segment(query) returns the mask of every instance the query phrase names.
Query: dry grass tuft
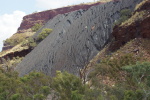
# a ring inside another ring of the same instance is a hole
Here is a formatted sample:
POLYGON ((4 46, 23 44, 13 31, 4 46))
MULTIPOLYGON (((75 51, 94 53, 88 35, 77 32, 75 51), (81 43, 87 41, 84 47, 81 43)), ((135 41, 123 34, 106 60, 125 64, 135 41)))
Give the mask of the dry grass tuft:
POLYGON ((144 11, 140 11, 142 12, 137 12, 133 15, 131 15, 133 16, 121 24, 121 26, 128 26, 132 24, 134 22, 142 20, 148 15, 148 12, 144 11))
POLYGON ((135 10, 135 11, 139 8, 144 4, 145 4, 145 2, 149 1, 147 0, 143 0, 142 2, 136 5, 135 10))

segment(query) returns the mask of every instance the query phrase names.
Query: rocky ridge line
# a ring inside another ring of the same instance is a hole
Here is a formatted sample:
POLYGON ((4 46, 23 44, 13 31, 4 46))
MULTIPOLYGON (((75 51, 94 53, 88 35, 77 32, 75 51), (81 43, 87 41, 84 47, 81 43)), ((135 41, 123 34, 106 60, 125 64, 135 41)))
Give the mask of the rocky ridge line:
POLYGON ((91 7, 91 6, 95 6, 101 4, 99 1, 98 3, 88 4, 83 4, 79 5, 71 6, 60 8, 50 10, 34 13, 23 17, 23 20, 19 28, 18 27, 18 32, 16 33, 22 33, 26 31, 26 30, 30 28, 36 23, 40 23, 44 24, 49 20, 53 18, 59 14, 63 14, 77 10, 82 9, 87 9, 91 7))

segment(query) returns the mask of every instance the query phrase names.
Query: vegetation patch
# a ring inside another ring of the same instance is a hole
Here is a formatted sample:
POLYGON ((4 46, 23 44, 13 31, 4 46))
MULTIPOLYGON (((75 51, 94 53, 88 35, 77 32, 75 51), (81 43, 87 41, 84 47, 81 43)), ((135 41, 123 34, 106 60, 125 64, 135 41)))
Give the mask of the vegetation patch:
POLYGON ((120 11, 120 18, 114 23, 114 27, 116 25, 119 25, 131 17, 131 10, 129 9, 124 9, 120 11))
POLYGON ((41 23, 37 23, 30 29, 34 32, 37 32, 42 26, 42 24, 41 23))
POLYGON ((1 69, 0 72, 0 100, 44 100, 46 97, 50 92, 50 83, 51 79, 50 77, 45 75, 41 73, 35 72, 30 73, 30 74, 20 78, 16 72, 3 72, 1 69))
POLYGON ((91 77, 94 77, 98 75, 99 77, 99 75, 103 76, 107 76, 114 80, 120 81, 121 79, 120 75, 119 75, 120 73, 118 72, 121 72, 121 68, 126 65, 130 65, 135 64, 136 60, 131 54, 126 54, 128 55, 121 56, 118 58, 108 57, 104 59, 99 63, 101 64, 96 64, 95 67, 95 71, 93 71, 89 77, 89 78, 94 79, 91 77))
POLYGON ((14 70, 15 66, 17 66, 17 64, 18 64, 22 61, 23 57, 13 57, 13 59, 9 59, 9 58, 6 59, 2 58, 0 62, 0 68, 1 68, 5 71, 10 71, 14 70))
POLYGON ((136 99, 145 100, 149 100, 150 98, 150 62, 145 62, 141 63, 137 63, 134 65, 127 66, 123 67, 123 71, 124 69, 128 74, 126 78, 128 84, 132 84, 133 85, 128 87, 130 88, 133 88, 133 90, 127 91, 125 93, 125 100, 129 100, 129 98, 133 100, 138 100, 136 99), (136 92, 134 92, 134 89, 136 89, 136 92), (131 93, 132 95, 132 96, 130 95, 131 93))
POLYGON ((25 40, 25 39, 27 36, 27 35, 22 33, 22 34, 17 33, 15 34, 11 37, 10 38, 5 40, 4 43, 5 44, 7 44, 11 46, 14 46, 20 43, 25 40))
POLYGON ((28 46, 29 48, 33 48, 37 46, 37 44, 34 38, 31 37, 22 42, 21 46, 24 47, 24 46, 28 46))
POLYGON ((116 99, 114 100, 149 100, 150 98, 150 88, 149 84, 150 70, 150 62, 137 63, 131 55, 127 55, 125 56, 124 56, 119 59, 113 59, 111 58, 103 61, 99 64, 95 65, 95 71, 91 72, 90 76, 89 77, 92 88, 93 87, 104 90, 103 92, 107 91, 105 92, 108 94, 105 94, 107 97, 112 98, 112 97, 116 99))
POLYGON ((133 15, 132 16, 132 17, 127 20, 123 22, 122 22, 121 26, 128 26, 134 22, 137 21, 143 20, 147 14, 147 12, 145 11, 139 11, 141 12, 137 12, 133 15))
POLYGON ((92 60, 96 63, 90 62, 93 63, 89 69, 90 70, 94 69, 88 76, 88 83, 91 88, 103 90, 102 91, 98 93, 103 94, 103 98, 102 100, 105 98, 112 100, 149 100, 150 98, 149 75, 150 77, 149 68, 150 62, 150 57, 148 51, 150 50, 148 42, 148 39, 143 39, 139 38, 141 39, 136 39, 132 40, 115 52, 107 52, 109 47, 104 48, 105 51, 100 52, 98 56, 94 58, 98 60, 92 60), (103 53, 105 53, 105 56, 103 56, 103 53))
POLYGON ((44 28, 46 29, 43 29, 41 33, 39 33, 37 37, 37 41, 40 42, 48 36, 52 31, 52 29, 44 28))
POLYGON ((137 10, 147 2, 149 0, 143 0, 142 2, 136 5, 135 10, 136 11, 137 10))
POLYGON ((33 33, 34 32, 30 33, 19 33, 21 34, 17 33, 15 34, 10 38, 3 42, 8 45, 14 46, 13 48, 7 51, 0 52, 0 57, 1 57, 9 53, 11 53, 24 50, 27 49, 34 49, 34 47, 36 47, 38 43, 39 43, 49 35, 52 31, 52 29, 45 28, 45 30, 44 28, 40 34, 39 32, 39 35, 35 38, 32 37, 33 33))
POLYGON ((24 33, 16 33, 12 36, 4 41, 3 41, 5 45, 15 46, 26 40, 27 38, 32 36, 35 32, 26 32, 24 33))

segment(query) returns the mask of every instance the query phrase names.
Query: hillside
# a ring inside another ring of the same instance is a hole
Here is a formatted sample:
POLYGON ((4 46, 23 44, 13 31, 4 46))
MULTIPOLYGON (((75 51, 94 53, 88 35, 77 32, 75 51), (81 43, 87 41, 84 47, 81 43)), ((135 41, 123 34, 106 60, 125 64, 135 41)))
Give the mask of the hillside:
POLYGON ((24 33, 18 33, 13 35, 10 39, 20 41, 11 48, 0 53, 0 100, 72 100, 150 100, 150 0, 112 0, 114 1, 107 0, 111 2, 97 4, 91 3, 93 6, 85 10, 82 9, 63 14, 60 14, 47 21, 44 25, 37 24, 25 32, 26 34, 22 40, 18 40, 16 37, 21 37, 24 33), (36 28, 35 32, 31 31, 36 28))
MULTIPOLYGON (((26 38, 31 36, 36 32, 33 32, 31 28, 35 25, 37 24, 41 24, 41 26, 45 24, 46 22, 47 24, 47 21, 53 18, 59 14, 63 14, 71 12, 77 10, 81 9, 86 10, 91 7, 94 6, 101 4, 103 2, 96 2, 98 3, 94 3, 84 4, 76 5, 65 7, 55 9, 43 11, 41 12, 37 12, 24 16, 21 24, 20 25, 20 26, 17 31, 17 33, 16 33, 11 37, 8 39, 14 39, 16 36, 17 40, 19 38, 26 38)), ((4 42, 3 52, 5 50, 11 49, 14 45, 13 46, 6 41, 6 42, 4 42)))
MULTIPOLYGON (((83 73, 89 74, 89 70, 90 72, 92 68, 98 64, 103 60, 105 61, 107 58, 108 62, 112 60, 113 61, 114 59, 119 61, 122 57, 126 56, 130 56, 134 62, 134 63, 139 62, 150 62, 150 43, 149 45, 150 39, 150 31, 149 26, 150 26, 149 22, 150 16, 150 1, 146 0, 143 1, 143 2, 137 5, 135 9, 130 18, 124 21, 120 24, 115 26, 113 29, 111 41, 95 56, 85 68, 83 71, 83 73), (137 15, 137 14, 140 15, 140 13, 142 13, 140 17, 138 16, 137 15), (144 11, 144 15, 143 13, 144 11)), ((129 60, 128 57, 127 59, 123 59, 125 60, 129 60)), ((114 62, 114 64, 116 63, 117 65, 117 62, 114 62)))
POLYGON ((46 38, 30 53, 26 56, 23 60, 16 68, 16 69, 20 74, 21 76, 26 74, 33 70, 41 71, 49 75, 55 75, 56 70, 67 71, 76 75, 79 75, 79 70, 81 69, 102 49, 109 40, 108 40, 112 31, 112 27, 115 20, 119 19, 119 11, 126 8, 133 10, 135 6, 141 0, 132 1, 131 0, 129 4, 127 0, 122 0, 120 1, 114 1, 106 3, 91 7, 87 11, 83 10, 76 11, 63 15, 59 15, 48 21, 35 35, 39 33, 45 28, 49 28, 53 30, 51 34, 46 38))
POLYGON ((81 70, 80 78, 82 78, 83 82, 89 85, 96 91, 101 91, 103 96, 101 96, 107 100, 149 100, 150 98, 149 78, 150 74, 150 68, 149 64, 150 60, 150 36, 149 38, 150 32, 150 28, 149 30, 150 24, 149 25, 150 11, 150 1, 146 0, 143 1, 143 2, 136 6, 136 7, 130 18, 117 25, 113 28, 112 37, 111 41, 90 61, 88 65, 84 67, 85 68, 81 70), (139 17, 140 13, 142 15, 139 17))
POLYGON ((18 29, 17 33, 14 34, 9 38, 4 41, 4 45, 2 49, 2 52, 0 52, 0 63, 3 64, 4 60, 9 60, 9 62, 14 62, 13 59, 15 59, 19 57, 19 59, 24 57, 34 49, 34 47, 39 43, 35 43, 33 39, 34 35, 38 29, 44 25, 46 22, 59 14, 63 14, 62 15, 76 10, 83 9, 81 10, 86 10, 91 7, 94 6, 98 5, 104 2, 97 2, 95 3, 91 3, 75 5, 70 6, 56 9, 48 10, 40 12, 33 13, 28 15, 24 16, 23 20, 19 28, 18 29), (34 26, 36 28, 33 30, 34 26))

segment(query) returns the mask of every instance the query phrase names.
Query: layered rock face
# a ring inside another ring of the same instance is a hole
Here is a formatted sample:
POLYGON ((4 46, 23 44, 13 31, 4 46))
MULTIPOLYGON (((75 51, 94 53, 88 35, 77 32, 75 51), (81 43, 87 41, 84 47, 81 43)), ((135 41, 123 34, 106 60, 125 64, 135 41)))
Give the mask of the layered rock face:
MULTIPOLYGON (((114 21, 118 19, 119 17, 119 12, 121 9, 128 8, 133 9, 137 3, 138 3, 143 0, 119 0, 121 1, 110 2, 92 7, 87 10, 80 10, 68 13, 68 14, 57 15, 57 16, 47 22, 43 28, 49 28, 53 29, 53 32, 45 39, 30 53, 26 56, 23 60, 16 68, 16 69, 19 73, 20 77, 34 70, 41 71, 48 75, 55 75, 56 70, 67 71, 76 75, 80 74, 79 73, 79 69, 83 68, 107 43, 111 34, 114 21)), ((42 29, 36 33, 37 35, 42 29)))
POLYGON ((5 55, 0 57, 0 65, 3 61, 3 59, 7 60, 11 60, 16 57, 24 57, 30 52, 31 52, 32 49, 25 49, 21 51, 19 51, 8 53, 5 55))
POLYGON ((45 24, 46 22, 54 17, 59 14, 63 14, 73 11, 81 9, 87 9, 91 7, 91 6, 95 6, 101 4, 100 2, 98 3, 90 4, 88 5, 84 4, 72 6, 61 8, 50 10, 40 12, 31 14, 24 17, 23 16, 23 20, 19 28, 18 27, 18 32, 16 33, 22 33, 26 31, 26 30, 30 28, 36 23, 41 23, 45 24))
POLYGON ((12 46, 8 46, 10 45, 6 46, 8 45, 2 47, 2 51, 8 50, 14 47, 12 46))
POLYGON ((115 38, 115 39, 114 43, 110 46, 110 50, 113 51, 117 50, 118 49, 126 43, 131 40, 135 38, 141 37, 142 38, 146 38, 150 39, 150 1, 147 1, 133 13, 133 15, 130 19, 125 22, 125 23, 131 21, 131 19, 133 19, 132 17, 136 15, 135 14, 139 13, 139 16, 136 17, 138 18, 134 18, 138 20, 133 21, 130 25, 123 24, 125 25, 121 25, 114 27, 112 34, 115 38), (140 13, 144 12, 144 14, 140 14, 140 13), (143 17, 140 17, 141 16, 143 17))

